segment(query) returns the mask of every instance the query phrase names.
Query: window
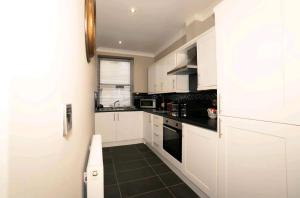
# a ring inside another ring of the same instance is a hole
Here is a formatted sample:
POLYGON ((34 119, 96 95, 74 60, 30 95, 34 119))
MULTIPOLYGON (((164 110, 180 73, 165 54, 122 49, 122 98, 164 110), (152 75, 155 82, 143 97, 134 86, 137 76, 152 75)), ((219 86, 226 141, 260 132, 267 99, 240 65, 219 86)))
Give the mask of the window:
POLYGON ((131 60, 118 59, 114 59, 100 58, 99 64, 98 75, 100 102, 104 107, 108 107, 112 106, 115 101, 119 100, 121 106, 131 106, 131 60))

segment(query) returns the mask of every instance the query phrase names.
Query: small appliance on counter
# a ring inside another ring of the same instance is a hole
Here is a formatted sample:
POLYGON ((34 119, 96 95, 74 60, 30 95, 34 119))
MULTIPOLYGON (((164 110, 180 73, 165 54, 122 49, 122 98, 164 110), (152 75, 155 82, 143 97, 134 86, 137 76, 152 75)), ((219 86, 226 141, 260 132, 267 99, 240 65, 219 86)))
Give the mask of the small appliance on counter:
POLYGON ((155 109, 156 107, 156 99, 140 99, 140 103, 139 107, 142 108, 151 109, 155 109))
POLYGON ((207 109, 208 115, 208 117, 212 119, 216 119, 217 117, 217 109, 213 108, 209 108, 207 109))
POLYGON ((171 102, 167 104, 167 111, 169 116, 178 117, 180 116, 180 104, 175 102, 171 102))

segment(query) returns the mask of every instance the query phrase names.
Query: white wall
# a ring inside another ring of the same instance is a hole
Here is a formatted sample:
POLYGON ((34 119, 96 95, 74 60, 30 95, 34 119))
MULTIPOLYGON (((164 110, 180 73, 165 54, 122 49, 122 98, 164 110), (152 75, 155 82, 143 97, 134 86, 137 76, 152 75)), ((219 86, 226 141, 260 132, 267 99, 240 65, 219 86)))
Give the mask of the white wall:
MULTIPOLYGON (((1 35, 1 55, 0 64, 2 70, 1 74, 10 76, 5 82, 10 82, 9 89, 4 93, 9 99, 9 105, 5 105, 10 112, 4 116, 8 117, 9 133, 0 133, 5 137, 9 137, 9 142, 5 139, 6 146, 0 149, 4 150, 8 148, 7 157, 0 165, 9 163, 7 172, 7 166, 0 169, 0 173, 8 173, 8 179, 3 179, 3 183, 8 181, 8 188, 1 185, 0 189, 7 189, 9 198, 76 198, 82 197, 83 193, 82 177, 85 166, 90 138, 93 132, 93 93, 95 85, 95 63, 87 64, 85 55, 84 34, 84 0, 17 0, 1 3, 0 14, 0 20, 4 23, 1 35), (61 107, 62 103, 71 103, 73 107, 73 132, 67 139, 62 137, 61 132, 62 128, 61 121, 61 107)), ((0 198, 5 197, 2 191, 0 190, 0 198)))

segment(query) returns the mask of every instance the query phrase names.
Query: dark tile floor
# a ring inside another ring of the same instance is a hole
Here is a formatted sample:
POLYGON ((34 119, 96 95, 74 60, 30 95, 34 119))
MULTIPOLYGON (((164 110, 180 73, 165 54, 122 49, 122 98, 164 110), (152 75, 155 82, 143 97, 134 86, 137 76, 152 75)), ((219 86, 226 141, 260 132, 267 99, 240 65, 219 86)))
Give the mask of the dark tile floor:
POLYGON ((198 197, 177 175, 173 172, 144 144, 136 144, 132 145, 104 148, 103 150, 104 172, 104 183, 105 185, 104 190, 105 198, 159 198, 194 198, 198 197))

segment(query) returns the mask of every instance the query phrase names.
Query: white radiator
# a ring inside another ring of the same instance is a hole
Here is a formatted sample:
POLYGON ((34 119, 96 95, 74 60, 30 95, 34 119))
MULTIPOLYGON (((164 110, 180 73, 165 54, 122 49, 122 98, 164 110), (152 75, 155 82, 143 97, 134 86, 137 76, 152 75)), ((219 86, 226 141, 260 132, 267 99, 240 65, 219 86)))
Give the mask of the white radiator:
POLYGON ((102 140, 100 135, 93 135, 93 137, 92 142, 90 147, 90 151, 87 168, 85 173, 84 180, 86 184, 87 188, 87 198, 104 198, 104 182, 103 175, 104 175, 103 171, 103 167, 102 146, 102 140))

